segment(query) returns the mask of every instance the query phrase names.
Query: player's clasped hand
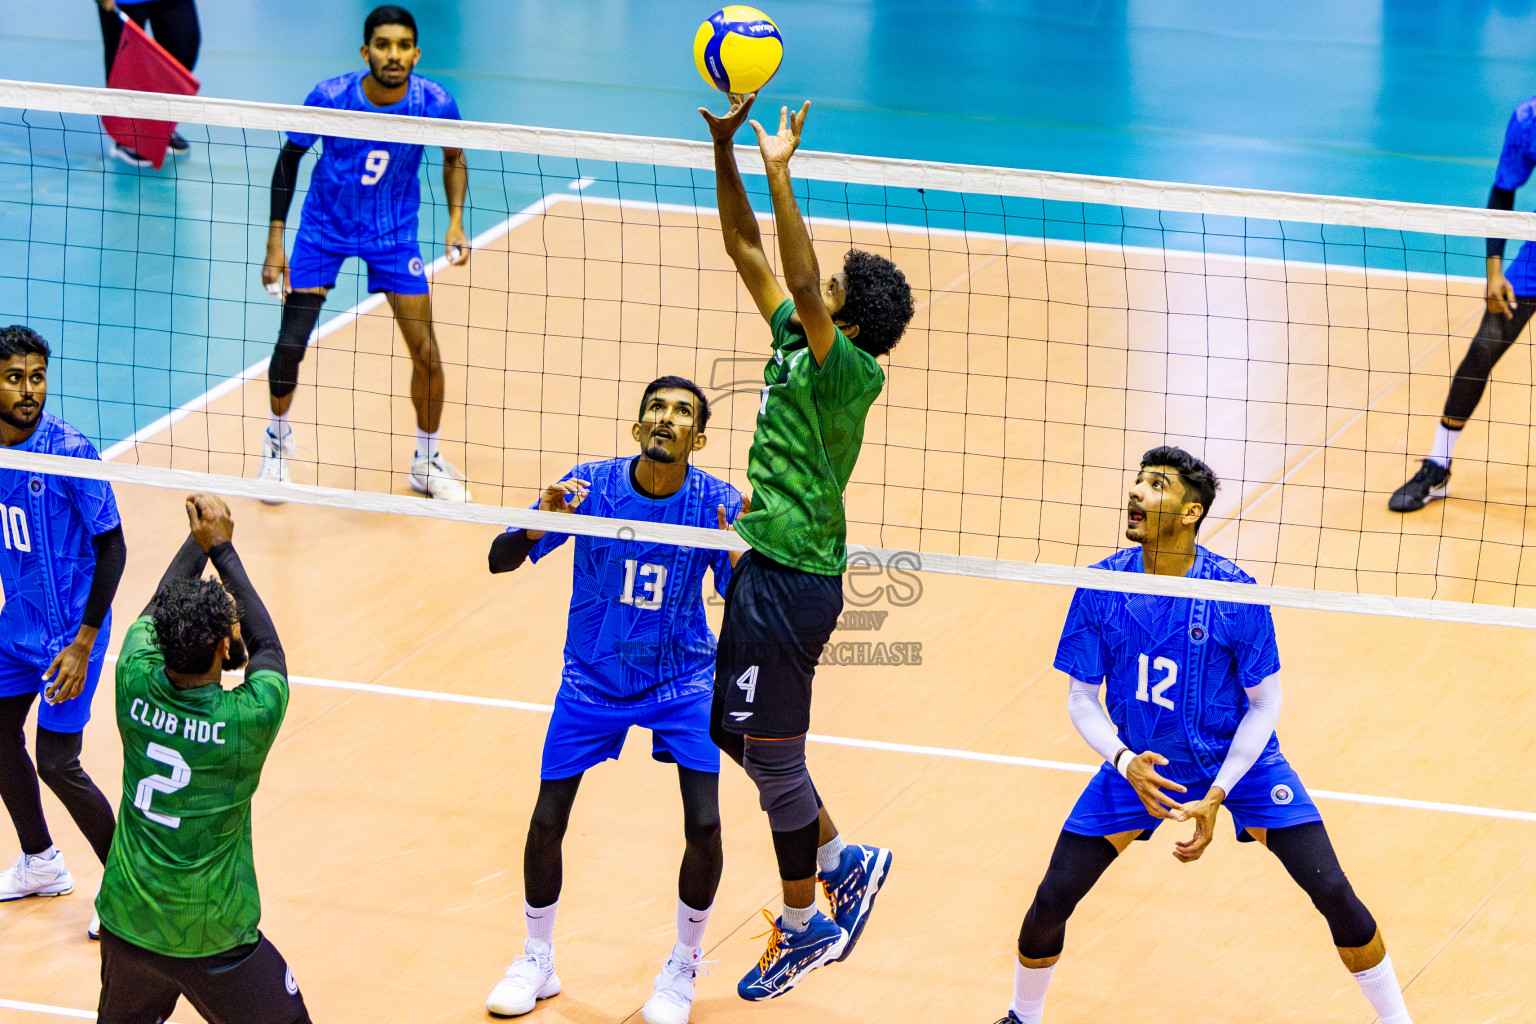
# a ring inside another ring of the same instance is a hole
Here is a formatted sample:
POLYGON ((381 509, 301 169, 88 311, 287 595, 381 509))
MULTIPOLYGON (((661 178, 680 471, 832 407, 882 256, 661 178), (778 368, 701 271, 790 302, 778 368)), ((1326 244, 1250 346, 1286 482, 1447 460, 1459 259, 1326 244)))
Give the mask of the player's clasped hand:
POLYGON ((1126 777, 1149 814, 1164 819, 1178 821, 1186 820, 1187 814, 1183 804, 1163 792, 1165 788, 1180 793, 1187 792, 1186 787, 1165 778, 1156 772, 1156 767, 1169 764, 1167 758, 1153 751, 1144 751, 1131 759, 1126 768, 1126 777))
POLYGON ((1190 863, 1198 859, 1214 838, 1217 813, 1225 797, 1225 793, 1218 787, 1213 786, 1203 799, 1183 804, 1181 810, 1195 822, 1195 831, 1190 840, 1176 843, 1173 855, 1182 863, 1190 863))
POLYGON ((285 298, 291 291, 289 280, 289 265, 280 239, 275 245, 269 243, 261 274, 263 285, 271 295, 285 298))
POLYGON ((232 541, 233 524, 230 510, 222 499, 215 495, 199 493, 186 498, 186 508, 191 534, 205 552, 218 545, 232 541))

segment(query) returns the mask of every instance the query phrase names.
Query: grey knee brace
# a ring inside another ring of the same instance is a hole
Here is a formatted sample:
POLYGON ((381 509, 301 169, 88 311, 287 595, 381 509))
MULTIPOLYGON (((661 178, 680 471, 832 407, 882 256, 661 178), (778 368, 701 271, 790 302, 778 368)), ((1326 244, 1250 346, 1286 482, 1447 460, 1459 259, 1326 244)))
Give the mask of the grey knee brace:
POLYGON ((789 832, 805 827, 818 818, 817 796, 806 767, 805 752, 805 736, 792 739, 763 739, 746 737, 743 766, 759 790, 761 807, 767 812, 771 829, 776 832, 789 832))

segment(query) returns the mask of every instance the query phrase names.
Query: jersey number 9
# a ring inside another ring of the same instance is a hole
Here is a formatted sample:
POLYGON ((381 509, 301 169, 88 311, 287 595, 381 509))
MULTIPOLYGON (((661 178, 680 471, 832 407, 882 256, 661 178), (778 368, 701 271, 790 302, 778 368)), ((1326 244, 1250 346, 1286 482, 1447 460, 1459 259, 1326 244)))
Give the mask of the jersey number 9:
POLYGON ((372 185, 377 183, 382 177, 386 171, 390 160, 390 154, 388 150, 379 149, 369 152, 365 159, 365 171, 360 180, 363 185, 372 185))

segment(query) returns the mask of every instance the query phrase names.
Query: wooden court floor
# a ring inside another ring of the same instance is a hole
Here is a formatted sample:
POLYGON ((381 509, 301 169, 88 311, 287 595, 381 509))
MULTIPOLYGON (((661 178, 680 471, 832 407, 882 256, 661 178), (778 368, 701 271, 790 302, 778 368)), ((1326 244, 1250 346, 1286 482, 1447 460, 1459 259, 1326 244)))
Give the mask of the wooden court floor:
MULTIPOLYGON (((317 1021, 482 1021, 484 997, 522 942, 520 850, 534 796, 545 715, 504 702, 547 704, 555 695, 570 582, 570 551, 502 578, 484 570, 492 530, 425 520, 238 501, 236 541, 282 632, 295 682, 288 717, 255 802, 255 844, 268 934, 289 959, 317 1021)), ((835 643, 922 643, 921 666, 831 666, 819 672, 811 771, 846 836, 895 850, 894 872, 857 953, 771 1004, 741 1003, 733 984, 761 952, 758 908, 777 906, 772 847, 750 783, 729 764, 721 782, 727 866, 706 942, 713 972, 700 982, 694 1021, 996 1020, 1008 1005, 1016 928, 1085 774, 1020 759, 1091 767, 1092 756, 1068 723, 1063 678, 1049 667, 1069 594, 1060 589, 922 574, 919 595, 895 585, 868 607, 888 613, 878 630, 839 630, 835 643)), ((1536 753, 1536 697, 1524 681, 1536 644, 1526 632, 1277 610, 1286 692, 1281 744, 1319 800, 1347 873, 1381 923, 1416 1021, 1521 1021, 1536 1014, 1536 809, 1526 767, 1536 753)), ((1166 371, 1214 313, 1177 313, 1224 291, 1179 292, 1190 269, 1080 265, 1016 316, 976 318, 967 342, 941 343, 940 324, 963 325, 999 273, 1013 294, 1031 295, 1029 242, 943 256, 925 241, 922 258, 897 252, 925 299, 915 335, 898 350, 850 498, 864 540, 978 554, 993 521, 991 554, 1083 563, 1116 546, 1125 457, 1147 435, 1188 433, 1194 376, 1166 371), (1100 329, 1083 297, 1119 280, 1128 297, 1100 329), (1009 475, 1010 459, 1035 464, 1034 476, 1009 475)), ((744 316, 701 227, 650 225, 633 244, 656 240, 659 273, 587 259, 578 279, 634 300, 530 298, 574 280, 548 271, 571 237, 628 232, 616 209, 591 206, 582 222, 558 214, 531 221, 475 255, 469 285, 444 274, 437 291, 446 359, 461 361, 446 433, 477 442, 454 449, 487 501, 522 502, 576 459, 613 455, 643 381, 668 371, 716 382, 714 358, 758 360, 766 333, 744 316), (541 330, 513 332, 518 308, 538 301, 541 330)), ((1075 916, 1047 1009, 1049 1021, 1369 1022, 1371 1012, 1333 953, 1324 923, 1265 850, 1236 842, 1226 830, 1198 864, 1175 862, 1171 824, 1113 868, 1075 916)), ((1346 477, 1327 441, 1379 423, 1411 451, 1438 401, 1420 401, 1476 300, 1388 280, 1377 308, 1362 276, 1312 283, 1278 267, 1285 327, 1325 313, 1337 324, 1355 301, 1372 327, 1264 332, 1276 311, 1250 308, 1242 347, 1201 364, 1212 381, 1246 361, 1244 410, 1207 400, 1200 429, 1232 478, 1210 544, 1238 554, 1272 503, 1314 488, 1330 530, 1350 525, 1321 500, 1346 477), (1340 367, 1368 366, 1328 387, 1384 398, 1382 412, 1361 401, 1365 426, 1273 366, 1309 332, 1340 367)), ((556 958, 566 991, 527 1019, 589 1023, 635 1019, 671 943, 681 828, 675 774, 635 742, 620 761, 588 773, 568 834, 556 958)), ((398 491, 411 422, 385 319, 368 316, 326 337, 306 364, 298 409, 318 458, 308 480, 398 491), (339 385, 372 381, 369 395, 339 385)), ((57 804, 44 796, 54 830, 79 880, 74 896, 0 906, 0 1020, 43 1020, 14 1002, 88 1011, 98 994, 96 949, 83 935, 99 868, 57 804)), ((253 470, 243 451, 264 417, 260 379, 181 421, 129 458, 228 473, 253 470)), ((120 637, 184 534, 179 492, 118 487, 131 554, 113 626, 120 637)), ((756 389, 743 388, 701 463, 740 480, 756 389)), ((84 753, 87 767, 115 798, 121 769, 109 687, 99 694, 84 753)), ((1521 547, 1523 520, 1474 488, 1436 513, 1452 524, 1465 504, 1486 536, 1521 547)), ((1355 560, 1391 528, 1373 492, 1360 505, 1355 560)), ((1280 521, 1268 569, 1278 583, 1308 549, 1280 521)), ((1445 586, 1479 566, 1480 550, 1433 576, 1445 586)), ((1206 350, 1237 344, 1223 323, 1206 350)))

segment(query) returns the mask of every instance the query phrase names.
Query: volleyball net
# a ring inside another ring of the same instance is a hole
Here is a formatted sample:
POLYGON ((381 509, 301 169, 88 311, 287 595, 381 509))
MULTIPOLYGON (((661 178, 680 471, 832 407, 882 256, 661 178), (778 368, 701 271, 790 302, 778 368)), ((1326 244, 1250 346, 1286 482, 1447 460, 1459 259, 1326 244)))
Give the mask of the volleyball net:
MULTIPOLYGON (((1525 511, 1531 479, 1532 363, 1525 345, 1506 355, 1457 450, 1451 499, 1404 517, 1386 504, 1428 449, 1452 375, 1483 312, 1483 238, 1536 239, 1536 217, 1522 214, 808 152, 825 143, 814 108, 791 173, 826 274, 855 246, 892 257, 913 286, 917 317, 891 356, 846 501, 850 543, 883 559, 908 551, 923 569, 1059 583, 1085 583, 1082 567, 1122 545, 1127 488, 1143 452, 1166 442, 1205 458, 1223 482, 1200 539, 1267 585, 1249 597, 1270 603, 1536 626, 1536 534, 1525 511)), ((76 470, 128 481, 273 497, 276 486, 253 481, 268 420, 266 371, 281 305, 262 285, 271 175, 285 132, 422 144, 420 238, 446 381, 442 450, 466 473, 476 504, 464 508, 409 498, 403 470, 415 438, 410 361, 384 297, 369 294, 362 262, 346 263, 301 367, 291 419, 300 446, 286 500, 512 525, 550 524, 527 506, 576 463, 634 453, 630 432, 646 382, 669 373, 692 378, 711 399, 710 442, 693 461, 743 489, 769 337, 721 245, 709 142, 666 140, 10 82, 0 84, 0 320, 30 324, 54 344, 48 408, 95 439, 108 463, 76 470), (106 160, 100 115, 177 121, 193 152, 155 172, 106 160), (449 211, 441 177, 441 148, 466 152, 471 260, 459 267, 442 258, 449 211)), ((737 153, 771 261, 779 260, 766 186, 755 147, 737 153)), ((704 531, 592 520, 574 528, 718 546, 704 531)), ((1196 596, 1233 596, 1221 585, 1139 578, 1109 585, 1196 596)), ((290 248, 314 157, 311 153, 287 225, 290 248)), ((27 453, 0 452, 0 465, 45 466, 27 453)))

